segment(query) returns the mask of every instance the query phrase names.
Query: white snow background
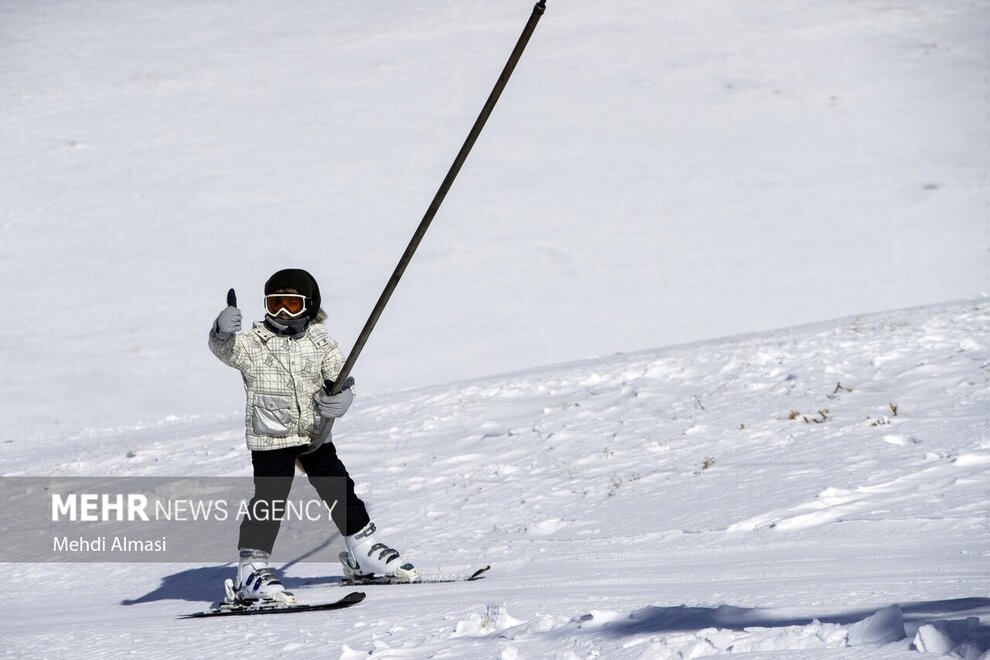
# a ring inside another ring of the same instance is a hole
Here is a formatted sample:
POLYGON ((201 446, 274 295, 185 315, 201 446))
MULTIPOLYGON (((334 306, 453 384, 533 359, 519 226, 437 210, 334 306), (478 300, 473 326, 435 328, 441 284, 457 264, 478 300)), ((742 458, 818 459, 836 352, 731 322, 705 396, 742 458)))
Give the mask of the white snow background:
MULTIPOLYGON (((218 597, 229 568, 164 565, 5 565, 6 586, 17 605, 0 616, 4 656, 61 657, 279 654, 357 657, 687 657, 735 653, 761 658, 915 658, 922 651, 977 658, 990 646, 988 324, 990 277, 990 6, 987 2, 550 2, 533 40, 355 370, 361 397, 337 429, 337 443, 386 539, 429 574, 458 573, 491 561, 493 574, 477 584, 368 589, 368 601, 348 611, 222 621, 175 621, 218 597)), ((0 4, 0 272, 6 315, 0 335, 0 473, 102 476, 248 474, 239 378, 208 354, 205 334, 233 285, 248 319, 260 317, 262 284, 279 267, 305 267, 321 281, 331 334, 348 350, 498 75, 532 7, 532 2, 12 2, 0 4)), ((286 578, 305 601, 331 598, 337 566, 296 564, 286 578)))

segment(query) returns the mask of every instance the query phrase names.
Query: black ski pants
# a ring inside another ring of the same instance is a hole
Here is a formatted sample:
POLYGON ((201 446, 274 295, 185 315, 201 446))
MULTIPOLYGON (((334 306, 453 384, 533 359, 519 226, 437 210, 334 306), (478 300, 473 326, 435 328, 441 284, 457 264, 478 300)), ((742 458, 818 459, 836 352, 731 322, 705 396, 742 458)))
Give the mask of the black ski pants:
POLYGON ((271 552, 280 527, 280 521, 277 513, 289 496, 297 458, 305 470, 310 482, 327 506, 332 506, 332 519, 342 535, 349 536, 363 529, 370 521, 365 504, 354 492, 354 483, 340 459, 332 442, 327 442, 313 453, 303 454, 304 446, 264 451, 252 451, 255 492, 249 506, 252 514, 244 517, 241 522, 238 548, 248 548, 271 552))

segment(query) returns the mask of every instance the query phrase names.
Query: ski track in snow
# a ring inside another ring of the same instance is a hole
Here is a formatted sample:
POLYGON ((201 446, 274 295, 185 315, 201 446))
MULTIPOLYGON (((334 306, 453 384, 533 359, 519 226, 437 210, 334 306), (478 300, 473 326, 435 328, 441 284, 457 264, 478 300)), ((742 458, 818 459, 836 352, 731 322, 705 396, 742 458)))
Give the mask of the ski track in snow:
MULTIPOLYGON (((460 574, 486 562, 494 566, 491 576, 477 583, 367 588, 368 601, 350 610, 255 619, 176 622, 174 615, 201 609, 221 593, 220 581, 232 567, 161 564, 6 564, 5 573, 16 608, 3 617, 4 654, 11 657, 133 655, 148 657, 252 652, 303 657, 602 657, 665 658, 744 653, 750 658, 916 658, 915 636, 971 659, 990 647, 990 510, 990 362, 987 351, 990 303, 979 300, 853 318, 812 326, 600 359, 380 397, 360 397, 335 430, 336 441, 383 536, 430 575, 460 574)), ((250 474, 238 414, 215 419, 168 419, 157 425, 82 433, 29 453, 9 442, 0 447, 5 474, 138 476, 250 474)), ((326 581, 340 572, 336 565, 301 563, 288 568, 286 579, 301 598, 314 602, 342 593, 326 581)))

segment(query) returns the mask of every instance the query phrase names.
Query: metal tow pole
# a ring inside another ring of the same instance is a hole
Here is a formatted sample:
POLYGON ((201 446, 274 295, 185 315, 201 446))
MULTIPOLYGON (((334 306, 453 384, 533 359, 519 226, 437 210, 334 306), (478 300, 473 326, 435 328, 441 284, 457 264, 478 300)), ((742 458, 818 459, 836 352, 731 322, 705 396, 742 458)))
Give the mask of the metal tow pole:
MULTIPOLYGON (((329 391, 330 396, 339 393, 407 267, 487 121, 546 8, 546 0, 540 0, 534 7, 527 23, 485 104, 445 177, 370 315, 338 375, 329 391)), ((318 435, 304 453, 310 453, 323 445, 330 436, 334 421, 331 417, 325 422, 318 435)))

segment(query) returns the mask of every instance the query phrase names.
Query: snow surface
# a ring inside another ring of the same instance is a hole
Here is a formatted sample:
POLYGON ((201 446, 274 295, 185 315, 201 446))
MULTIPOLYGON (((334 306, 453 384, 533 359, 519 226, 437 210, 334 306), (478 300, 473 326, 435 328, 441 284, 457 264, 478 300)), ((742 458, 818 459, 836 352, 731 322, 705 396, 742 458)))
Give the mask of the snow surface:
MULTIPOLYGON (((752 658, 914 658, 925 652, 977 659, 990 648, 990 334, 990 194, 989 3, 964 1, 608 3, 550 0, 547 15, 358 366, 358 403, 336 429, 337 443, 386 539, 431 575, 457 574, 491 562, 492 574, 479 583, 367 588, 368 600, 348 611, 231 620, 177 621, 218 598, 230 565, 3 564, 11 606, 0 619, 0 655, 12 657, 275 655, 306 657, 692 658, 732 653, 752 658)), ((322 282, 331 331, 347 351, 487 94, 533 3, 519 0, 364 3, 11 1, 0 4, 0 294, 8 312, 0 337, 0 475, 248 475, 238 379, 205 350, 205 333, 231 285, 251 319, 265 278, 281 266, 306 266, 322 282)), ((317 601, 339 595, 336 565, 294 563, 285 578, 302 599, 317 601)))
MULTIPOLYGON (((695 657, 744 652, 760 658, 911 658, 921 648, 949 650, 973 659, 990 647, 990 418, 989 301, 979 300, 847 319, 799 328, 612 357, 378 397, 363 395, 336 428, 338 449, 354 475, 384 538, 433 576, 463 573, 484 562, 494 565, 490 577, 476 583, 366 588, 368 601, 347 611, 235 620, 175 621, 176 614, 201 610, 217 597, 232 565, 8 564, 4 570, 9 596, 19 604, 1 618, 6 653, 24 657, 73 655, 82 644, 91 657, 132 651, 146 658, 209 654, 271 654, 358 657, 695 657)), ((147 476, 250 474, 237 414, 219 421, 176 418, 149 426, 76 434, 49 448, 28 453, 9 441, 0 454, 7 474, 147 476)), ((293 562, 285 577, 300 598, 314 602, 338 595, 339 566, 293 562)))
MULTIPOLYGON (((840 0, 673 2, 552 1, 513 78, 363 355, 356 376, 364 391, 382 392, 890 309, 971 298, 990 292, 990 43, 990 5, 984 0, 840 0)), ((6 376, 0 383, 6 433, 32 440, 119 424, 154 423, 167 413, 209 415, 238 408, 240 393, 202 352, 203 335, 233 285, 246 312, 259 314, 264 280, 281 266, 307 267, 323 285, 333 334, 349 349, 474 120, 531 10, 532 0, 333 3, 320 0, 211 2, 5 0, 0 6, 0 293, 6 310, 0 353, 6 376), (38 318, 55 308, 56 322, 38 318)))

